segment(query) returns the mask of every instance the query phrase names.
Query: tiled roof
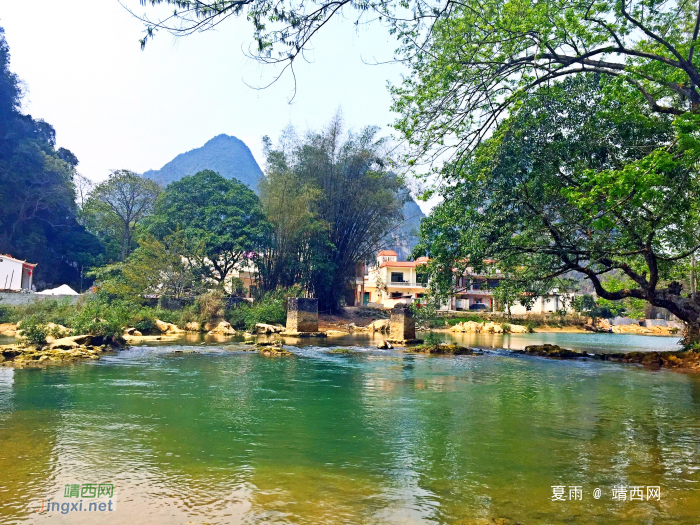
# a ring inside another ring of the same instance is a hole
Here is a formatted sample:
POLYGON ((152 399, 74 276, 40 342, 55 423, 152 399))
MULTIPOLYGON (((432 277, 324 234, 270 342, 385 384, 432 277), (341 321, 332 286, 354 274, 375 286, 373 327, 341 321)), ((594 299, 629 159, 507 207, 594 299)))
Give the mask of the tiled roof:
POLYGON ((377 256, 398 256, 398 255, 395 251, 391 250, 383 250, 379 252, 377 256))
POLYGON ((402 267, 415 268, 416 266, 420 266, 425 265, 425 261, 387 261, 380 265, 381 268, 386 267, 402 267))
POLYGON ((38 265, 35 263, 29 263, 24 260, 20 260, 6 254, 0 254, 0 258, 10 259, 11 260, 17 262, 22 263, 26 265, 34 267, 38 265))

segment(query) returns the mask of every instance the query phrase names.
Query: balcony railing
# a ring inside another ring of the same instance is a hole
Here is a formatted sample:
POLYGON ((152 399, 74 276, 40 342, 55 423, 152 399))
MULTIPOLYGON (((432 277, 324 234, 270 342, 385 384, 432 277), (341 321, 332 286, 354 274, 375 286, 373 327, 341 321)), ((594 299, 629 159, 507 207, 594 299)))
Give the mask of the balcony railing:
POLYGON ((410 282, 388 282, 386 287, 427 287, 428 285, 424 283, 410 282))

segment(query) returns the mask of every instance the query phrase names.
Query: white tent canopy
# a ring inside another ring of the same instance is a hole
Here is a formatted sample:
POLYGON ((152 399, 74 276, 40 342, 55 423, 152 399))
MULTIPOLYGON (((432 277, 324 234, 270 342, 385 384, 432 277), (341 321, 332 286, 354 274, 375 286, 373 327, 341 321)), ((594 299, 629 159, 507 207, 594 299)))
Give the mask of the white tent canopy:
POLYGON ((65 284, 53 289, 47 289, 36 293, 43 295, 80 295, 69 286, 65 284))

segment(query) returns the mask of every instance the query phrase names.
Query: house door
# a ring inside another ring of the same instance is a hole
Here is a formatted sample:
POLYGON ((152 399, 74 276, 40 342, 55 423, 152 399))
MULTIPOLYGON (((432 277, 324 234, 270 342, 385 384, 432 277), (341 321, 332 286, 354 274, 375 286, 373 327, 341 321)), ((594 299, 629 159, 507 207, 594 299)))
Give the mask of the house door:
POLYGON ((363 301, 363 305, 366 306, 370 301, 370 294, 369 292, 365 292, 364 294, 363 301))

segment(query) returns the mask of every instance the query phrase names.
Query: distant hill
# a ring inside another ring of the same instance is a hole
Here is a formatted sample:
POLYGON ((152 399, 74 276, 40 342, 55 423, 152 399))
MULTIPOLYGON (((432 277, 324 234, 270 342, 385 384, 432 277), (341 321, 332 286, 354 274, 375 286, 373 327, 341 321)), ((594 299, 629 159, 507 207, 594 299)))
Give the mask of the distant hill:
POLYGON ((164 186, 185 176, 193 175, 200 171, 207 169, 213 170, 228 179, 236 179, 256 191, 257 185, 263 174, 260 168, 247 145, 236 137, 221 134, 211 139, 203 146, 178 155, 159 170, 149 170, 142 175, 151 179, 164 186))
MULTIPOLYGON (((246 144, 235 137, 221 134, 211 139, 203 146, 178 155, 159 170, 149 170, 142 175, 164 186, 185 176, 194 174, 205 169, 210 169, 229 179, 237 179, 257 193, 258 183, 264 174, 246 144)), ((404 223, 387 236, 386 243, 382 248, 396 250, 401 261, 410 257, 413 247, 417 244, 420 221, 425 216, 414 200, 410 198, 404 205, 404 223)))
POLYGON ((411 197, 403 206, 404 222, 393 232, 388 235, 387 242, 384 249, 391 249, 397 252, 400 260, 408 260, 411 256, 411 252, 418 242, 418 236, 421 219, 426 216, 415 201, 411 197))

